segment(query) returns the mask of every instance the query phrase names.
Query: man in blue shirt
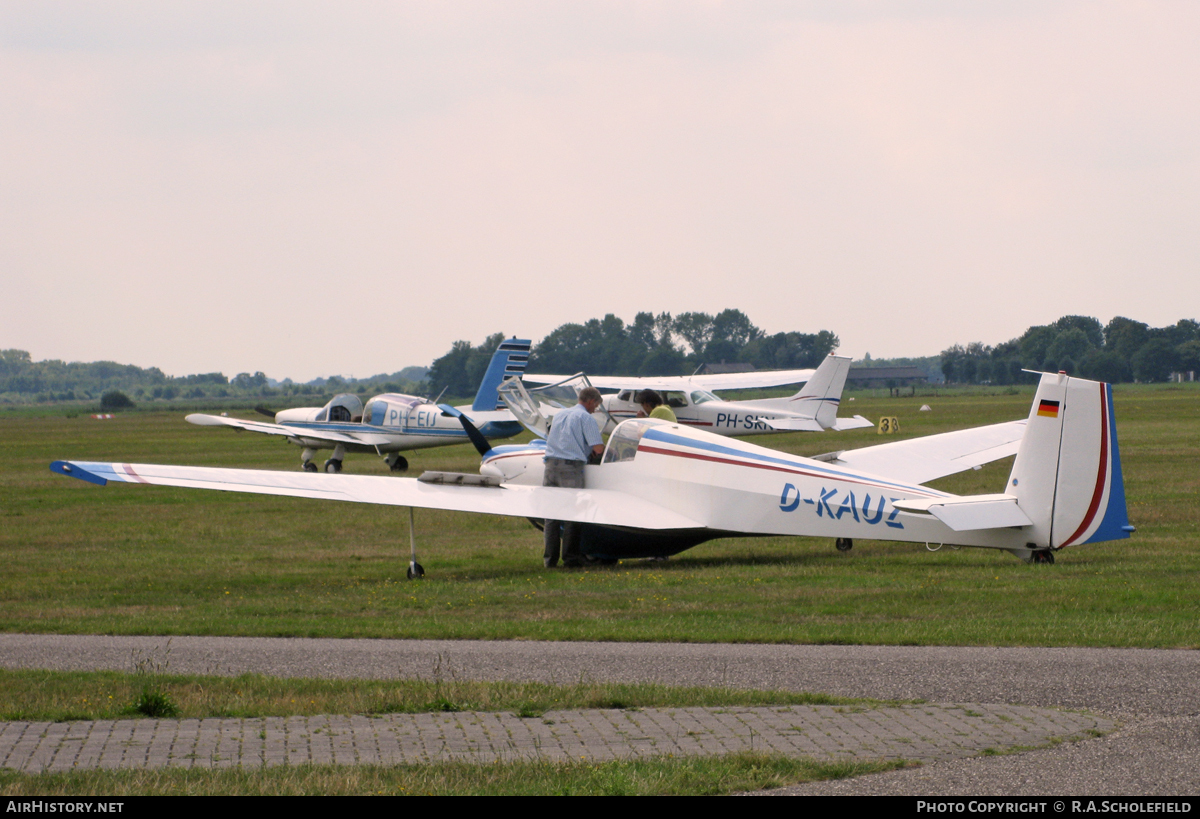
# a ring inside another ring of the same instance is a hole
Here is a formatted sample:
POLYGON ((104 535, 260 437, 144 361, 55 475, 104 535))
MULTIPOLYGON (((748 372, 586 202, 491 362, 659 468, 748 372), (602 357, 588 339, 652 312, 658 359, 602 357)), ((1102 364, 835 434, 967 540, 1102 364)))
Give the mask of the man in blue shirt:
MULTIPOLYGON (((592 416, 602 401, 599 391, 592 387, 587 387, 580 391, 577 405, 555 416, 547 438, 543 486, 578 488, 584 487, 584 467, 590 455, 601 456, 604 450, 599 428, 592 416)), ((567 567, 582 566, 579 544, 581 529, 581 523, 546 520, 544 527, 544 566, 551 569, 558 564, 561 541, 563 565, 567 567)))

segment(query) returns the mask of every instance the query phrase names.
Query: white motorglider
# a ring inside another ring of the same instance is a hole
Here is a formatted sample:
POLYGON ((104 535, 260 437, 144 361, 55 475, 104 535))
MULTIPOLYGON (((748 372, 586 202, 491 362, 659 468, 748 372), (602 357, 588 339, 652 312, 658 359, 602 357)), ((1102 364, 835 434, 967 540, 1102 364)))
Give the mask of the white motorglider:
MULTIPOLYGON (((820 460, 794 456, 671 423, 638 419, 623 422, 609 440, 602 465, 586 467, 585 490, 536 486, 477 475, 430 474, 414 479, 75 461, 54 461, 52 471, 102 485, 112 481, 268 494, 411 507, 429 508, 583 522, 583 552, 598 560, 671 555, 711 539, 746 536, 834 537, 846 549, 855 538, 1001 549, 1027 561, 1052 562, 1055 551, 1069 546, 1128 538, 1130 534, 1109 384, 1043 373, 1028 419, 848 451, 820 460), (1001 493, 957 497, 922 483, 1015 453, 1017 458, 1001 493)), ((409 577, 423 575, 413 548, 409 577)))
MULTIPOLYGON (((275 414, 275 424, 202 414, 191 414, 186 417, 187 422, 203 426, 224 426, 238 430, 281 436, 291 443, 304 447, 301 458, 303 470, 317 472, 313 459, 318 449, 333 449, 332 455, 324 464, 325 472, 341 472, 343 459, 347 451, 372 452, 384 457, 392 471, 406 471, 409 463, 400 453, 404 451, 466 443, 467 436, 458 420, 444 414, 438 405, 420 397, 396 393, 381 394, 369 399, 365 406, 357 395, 349 393, 334 396, 324 407, 286 409, 275 414)), ((502 342, 490 361, 472 405, 459 407, 489 440, 508 438, 520 433, 523 429, 499 399, 497 389, 505 378, 521 376, 527 363, 531 341, 513 338, 502 342)))

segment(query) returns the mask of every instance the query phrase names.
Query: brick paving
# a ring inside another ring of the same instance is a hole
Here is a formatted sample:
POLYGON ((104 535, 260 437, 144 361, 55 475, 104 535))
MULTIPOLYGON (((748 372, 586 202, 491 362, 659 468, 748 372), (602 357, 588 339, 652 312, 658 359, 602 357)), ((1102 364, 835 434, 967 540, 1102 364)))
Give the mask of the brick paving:
POLYGON ((31 773, 82 769, 255 767, 290 764, 403 764, 451 761, 486 762, 520 760, 603 760, 664 755, 702 755, 754 750, 830 760, 905 759, 926 763, 1036 747, 1108 733, 1118 727, 1111 719, 1079 711, 1001 704, 926 704, 897 706, 795 706, 552 711, 535 718, 499 712, 202 719, 0 723, 0 766, 31 773))

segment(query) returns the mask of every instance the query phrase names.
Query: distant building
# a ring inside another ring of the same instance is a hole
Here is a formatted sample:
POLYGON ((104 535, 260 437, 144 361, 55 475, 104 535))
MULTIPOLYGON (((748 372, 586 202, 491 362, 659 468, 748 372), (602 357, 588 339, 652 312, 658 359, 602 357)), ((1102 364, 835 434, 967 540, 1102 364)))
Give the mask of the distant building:
POLYGON ((921 385, 928 383, 928 376, 925 370, 918 367, 856 367, 850 369, 847 378, 847 386, 866 388, 890 388, 921 385))
POLYGON ((704 364, 693 374, 700 375, 710 375, 750 372, 757 370, 752 363, 738 362, 728 363, 722 362, 717 364, 704 364))

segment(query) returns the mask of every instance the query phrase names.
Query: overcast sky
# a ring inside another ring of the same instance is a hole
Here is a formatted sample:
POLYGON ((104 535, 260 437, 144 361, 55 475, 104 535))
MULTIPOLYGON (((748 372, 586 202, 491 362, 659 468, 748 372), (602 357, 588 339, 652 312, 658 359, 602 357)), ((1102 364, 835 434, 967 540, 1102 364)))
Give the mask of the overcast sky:
POLYGON ((478 343, 494 331, 539 339, 559 324, 615 313, 741 310, 766 331, 836 332, 847 355, 930 355, 955 342, 998 343, 1067 313, 1129 317, 1159 326, 1200 313, 1200 2, 1180 2, 852 2, 519 2, 57 2, 4 0, 0 12, 0 348, 26 348, 35 359, 111 360, 183 373, 263 371, 272 377, 363 376, 431 362, 459 338, 478 343))

